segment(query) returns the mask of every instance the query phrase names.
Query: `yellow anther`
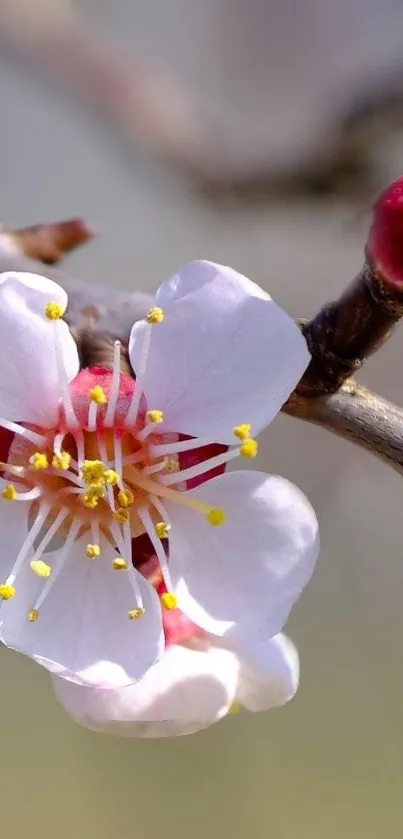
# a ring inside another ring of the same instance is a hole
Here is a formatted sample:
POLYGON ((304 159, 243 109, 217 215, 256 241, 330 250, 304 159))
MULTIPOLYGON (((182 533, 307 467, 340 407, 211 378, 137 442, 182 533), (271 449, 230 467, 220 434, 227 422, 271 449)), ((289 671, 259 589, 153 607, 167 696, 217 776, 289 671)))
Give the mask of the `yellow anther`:
POLYGON ((82 502, 85 507, 89 509, 94 509, 98 506, 99 499, 86 493, 82 498, 82 502))
POLYGON ((233 715, 237 714, 242 710, 242 706, 238 703, 234 702, 230 707, 228 710, 227 714, 229 715, 233 715))
POLYGON ((0 585, 0 598, 5 601, 9 600, 15 596, 16 590, 14 586, 5 584, 1 584, 3 585, 0 585))
POLYGON ((251 439, 246 439, 241 445, 239 450, 241 455, 248 458, 252 458, 256 457, 258 449, 258 444, 255 440, 251 439))
POLYGON ((8 500, 16 500, 17 496, 17 493, 15 488, 13 484, 10 483, 2 490, 1 495, 3 499, 8 500))
POLYGON ((33 608, 29 610, 28 615, 28 621, 31 622, 35 622, 38 620, 39 616, 39 612, 37 609, 33 608))
POLYGON ((45 315, 49 320, 53 321, 62 318, 64 311, 63 307, 55 301, 50 301, 45 308, 45 315))
POLYGON ((39 452, 35 452, 29 459, 29 463, 34 469, 39 470, 47 469, 49 464, 48 465, 48 460, 46 454, 39 452))
POLYGON ((121 557, 117 557, 113 560, 112 565, 113 569, 118 571, 123 570, 127 570, 128 566, 127 562, 121 557))
POLYGON ((41 560, 32 560, 30 563, 30 568, 38 577, 45 578, 49 577, 51 574, 51 568, 48 564, 41 560))
POLYGON ((158 307, 152 307, 148 312, 146 317, 147 323, 151 324, 155 324, 160 323, 164 320, 164 312, 162 308, 158 307))
POLYGON ((211 508, 206 514, 206 519, 212 526, 216 527, 221 525, 225 522, 226 515, 224 510, 219 508, 211 508))
POLYGON ((245 440, 249 437, 251 425, 247 423, 243 423, 235 427, 233 430, 234 435, 240 440, 245 440))
POLYGON ((118 508, 113 514, 114 519, 119 523, 123 524, 124 523, 128 522, 130 518, 130 515, 127 509, 122 508, 118 508))
POLYGON ((136 620, 143 616, 145 612, 145 608, 135 608, 137 609, 133 609, 128 612, 128 618, 131 620, 136 620))
POLYGON ((52 462, 52 466, 57 469, 65 471, 69 469, 71 461, 71 455, 66 451, 62 451, 59 456, 57 453, 53 457, 52 462))
POLYGON ((147 411, 146 416, 148 422, 154 424, 159 424, 163 422, 164 416, 163 412, 160 410, 151 410, 147 411))
POLYGON ((87 491, 83 496, 82 499, 84 506, 90 509, 94 509, 97 505, 100 499, 104 497, 106 491, 105 486, 102 482, 97 482, 99 483, 90 484, 87 491))
POLYGON ((119 476, 117 472, 112 469, 108 469, 103 472, 103 478, 106 484, 110 486, 115 486, 118 484, 119 480, 119 476))
POLYGON ((87 557, 91 559, 93 559, 100 556, 101 554, 101 549, 99 545, 95 544, 87 544, 85 551, 87 557))
POLYGON ((168 473, 173 473, 179 470, 179 464, 177 460, 173 458, 165 458, 164 461, 164 471, 168 473))
POLYGON ((107 398, 105 393, 102 387, 97 385, 89 391, 89 399, 99 405, 103 405, 107 402, 107 398))
POLYGON ((125 490, 120 490, 118 494, 118 500, 121 507, 128 507, 132 505, 134 500, 134 496, 130 489, 126 488, 125 490))
POLYGON ((166 539, 168 536, 169 529, 169 525, 163 521, 159 521, 155 526, 155 532, 159 539, 166 539))
POLYGON ((98 460, 85 460, 82 465, 81 472, 83 479, 87 485, 92 484, 99 481, 104 477, 105 467, 102 461, 98 460))
POLYGON ((177 599, 174 594, 170 592, 165 592, 167 593, 162 594, 160 598, 162 604, 164 608, 168 610, 172 610, 177 608, 177 599))

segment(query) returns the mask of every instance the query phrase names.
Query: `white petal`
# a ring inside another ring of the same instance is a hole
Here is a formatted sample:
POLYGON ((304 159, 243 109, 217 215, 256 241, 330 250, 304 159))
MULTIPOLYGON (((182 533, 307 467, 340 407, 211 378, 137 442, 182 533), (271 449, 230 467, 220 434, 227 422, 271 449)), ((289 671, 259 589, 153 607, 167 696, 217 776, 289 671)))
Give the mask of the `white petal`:
MULTIPOLYGON (((29 623, 27 617, 46 581, 35 576, 27 563, 16 579, 16 597, 5 603, 1 613, 0 639, 7 645, 31 657, 51 671, 69 680, 84 684, 119 686, 127 685, 142 677, 161 655, 164 646, 160 602, 154 589, 135 571, 145 607, 145 614, 137 620, 129 620, 127 612, 135 607, 133 590, 126 571, 114 571, 111 566, 111 559, 117 554, 109 547, 104 549, 101 557, 90 561, 85 555, 85 546, 88 539, 82 538, 75 543, 74 548, 40 608, 39 620, 29 623)), ((44 559, 52 568, 56 565, 60 551, 44 554, 44 559)))
POLYGON ((227 713, 234 699, 237 685, 239 668, 237 657, 228 651, 220 649, 197 651, 178 646, 172 646, 167 648, 159 662, 135 685, 120 689, 106 690, 78 686, 56 677, 52 679, 56 695, 68 713, 78 722, 90 729, 123 737, 167 737, 193 733, 214 723, 227 713))
MULTIPOLYGON (((168 282, 160 287, 155 301, 166 310, 164 321, 153 328, 143 387, 149 408, 164 410, 164 422, 158 430, 179 432, 193 436, 202 436, 221 443, 234 443, 233 427, 241 423, 250 423, 254 436, 272 421, 292 391, 309 363, 310 357, 305 340, 293 320, 256 285, 232 269, 201 260, 186 265, 168 282)), ((144 322, 137 322, 132 329, 129 348, 130 360, 135 371, 140 365, 146 326, 144 322)))
POLYGON ((247 471, 229 473, 214 479, 189 493, 191 497, 199 499, 225 511, 227 520, 219 527, 212 527, 202 515, 179 504, 167 502, 166 507, 171 526, 169 537, 170 547, 170 571, 179 606, 191 620, 212 634, 231 637, 246 637, 256 640, 270 638, 282 629, 294 604, 312 575, 319 549, 318 528, 315 513, 304 495, 286 479, 257 472, 247 471))
POLYGON ((233 644, 232 650, 238 654, 241 666, 236 701, 250 711, 265 711, 283 705, 293 698, 298 688, 299 680, 299 658, 297 650, 292 641, 281 633, 269 640, 252 644, 233 644))
MULTIPOLYGON (((20 549, 28 533, 28 515, 29 505, 25 503, 16 501, 8 501, 0 497, 0 584, 4 583, 12 567, 20 549)), ((4 480, 0 479, 0 493, 7 484, 4 480)), ((2 614, 0 607, 0 617, 2 614)))
POLYGON ((67 302, 67 295, 61 287, 49 279, 33 274, 11 272, 0 274, 0 345, 7 360, 1 367, 0 378, 0 415, 10 420, 17 420, 49 427, 56 421, 58 412, 58 402, 61 396, 55 351, 55 327, 66 372, 69 381, 75 377, 79 369, 77 348, 66 323, 58 320, 57 325, 46 318, 44 310, 48 302, 55 301, 65 309, 67 302))

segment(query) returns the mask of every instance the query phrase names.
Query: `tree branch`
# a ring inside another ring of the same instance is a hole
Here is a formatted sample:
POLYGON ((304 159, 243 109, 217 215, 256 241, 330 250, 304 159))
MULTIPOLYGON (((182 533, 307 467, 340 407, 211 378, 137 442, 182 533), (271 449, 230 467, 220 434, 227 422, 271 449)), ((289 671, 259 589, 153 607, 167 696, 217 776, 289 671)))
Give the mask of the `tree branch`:
POLYGON ((403 474, 403 409, 383 399, 349 379, 337 391, 329 396, 321 396, 314 398, 294 392, 283 409, 285 413, 320 426, 357 444, 377 456, 386 464, 403 474))

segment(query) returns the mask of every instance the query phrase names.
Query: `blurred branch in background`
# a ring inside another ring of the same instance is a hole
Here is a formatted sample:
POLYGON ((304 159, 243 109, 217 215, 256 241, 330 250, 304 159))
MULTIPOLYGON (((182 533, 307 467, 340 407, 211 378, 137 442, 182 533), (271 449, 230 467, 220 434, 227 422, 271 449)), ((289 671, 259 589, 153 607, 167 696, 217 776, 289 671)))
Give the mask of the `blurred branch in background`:
POLYGON ((215 147, 213 130, 209 135, 205 122, 184 91, 166 77, 151 67, 124 57, 122 48, 98 30, 95 22, 86 21, 74 3, 65 0, 0 0, 0 38, 18 57, 41 71, 46 81, 61 84, 85 106, 93 109, 113 124, 131 148, 141 144, 181 170, 202 179, 212 164, 210 159, 215 147))
MULTIPOLYGON (((330 0, 301 3, 301 8, 285 0, 236 0, 235 7, 226 0, 218 0, 211 23, 215 54, 223 53, 223 69, 245 93, 236 103, 237 115, 231 130, 224 120, 203 111, 181 84, 139 60, 125 58, 122 48, 99 30, 94 20, 86 20, 77 3, 66 0, 0 0, 0 37, 19 59, 40 70, 47 81, 61 85, 85 106, 107 119, 132 151, 139 143, 190 178, 203 193, 214 200, 263 198, 304 194, 334 194, 339 192, 368 197, 378 186, 372 153, 383 137, 403 123, 403 67, 395 58, 393 49, 379 61, 379 14, 372 0, 337 3, 330 0), (253 154, 253 130, 274 144, 266 159, 253 154), (276 156, 295 140, 298 152, 283 165, 276 156), (307 142, 309 131, 304 123, 311 123, 312 135, 307 142)), ((395 12, 384 8, 385 20, 395 12)))

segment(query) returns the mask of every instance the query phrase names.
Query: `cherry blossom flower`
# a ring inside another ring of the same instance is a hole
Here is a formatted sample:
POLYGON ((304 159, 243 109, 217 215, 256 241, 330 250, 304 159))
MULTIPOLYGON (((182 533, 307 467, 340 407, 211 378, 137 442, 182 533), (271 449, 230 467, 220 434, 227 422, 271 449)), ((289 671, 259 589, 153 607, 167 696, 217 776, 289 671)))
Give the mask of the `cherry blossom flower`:
POLYGON ((121 344, 116 341, 113 368, 80 369, 76 344, 63 318, 68 296, 56 283, 38 275, 11 273, 0 275, 0 339, 4 359, 0 374, 1 480, 0 525, 3 540, 0 558, 0 640, 31 657, 57 675, 82 685, 126 686, 141 678, 163 654, 162 611, 178 607, 205 632, 232 641, 266 642, 281 630, 293 605, 312 575, 318 552, 317 518, 302 493, 286 480, 250 470, 222 474, 227 463, 240 456, 248 463, 257 453, 256 435, 275 417, 310 361, 306 343, 297 326, 259 287, 231 269, 205 262, 195 262, 184 267, 158 290, 153 308, 131 330, 128 352, 134 376, 121 371, 121 344), (136 568, 135 539, 145 532, 151 541, 166 591, 159 597, 153 584, 136 568), (55 538, 63 546, 52 549, 55 538), (163 545, 168 537, 169 557, 163 545))

